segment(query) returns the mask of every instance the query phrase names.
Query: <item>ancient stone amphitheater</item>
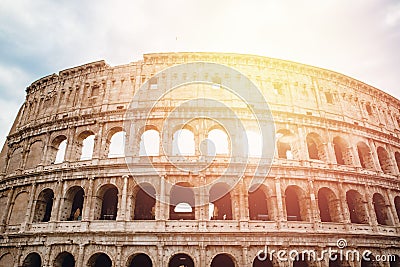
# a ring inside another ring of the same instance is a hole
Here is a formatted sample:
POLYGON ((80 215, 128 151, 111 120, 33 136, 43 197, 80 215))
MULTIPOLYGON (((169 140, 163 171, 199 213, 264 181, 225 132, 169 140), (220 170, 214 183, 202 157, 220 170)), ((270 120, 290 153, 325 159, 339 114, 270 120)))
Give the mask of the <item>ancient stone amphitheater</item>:
POLYGON ((55 266, 59 267, 142 266, 214 266, 400 266, 400 101, 376 88, 339 73, 302 64, 259 56, 215 53, 161 53, 144 55, 143 60, 113 67, 99 61, 64 70, 35 81, 26 90, 26 99, 17 116, 0 155, 0 266, 55 266), (273 145, 266 148, 261 141, 260 132, 251 125, 258 107, 226 89, 224 84, 238 84, 247 78, 262 92, 268 105, 264 111, 272 115, 273 145), (219 119, 230 119, 220 107, 201 108, 201 102, 196 102, 196 109, 209 112, 209 116, 196 116, 196 110, 186 106, 178 112, 185 123, 173 118, 164 126, 167 116, 188 99, 211 97, 229 107, 248 130, 246 159, 232 153, 234 149, 244 147, 237 134, 219 123, 219 119), (215 63, 225 67, 217 71, 206 69, 182 69, 164 74, 164 70, 192 62, 215 63), (154 93, 174 81, 183 84, 155 101, 154 93), (143 114, 141 104, 148 100, 155 103, 149 114, 143 114), (199 76, 210 84, 185 83, 199 76), (230 172, 224 179, 218 180, 228 167, 230 172), (331 258, 323 254, 331 249, 331 258))

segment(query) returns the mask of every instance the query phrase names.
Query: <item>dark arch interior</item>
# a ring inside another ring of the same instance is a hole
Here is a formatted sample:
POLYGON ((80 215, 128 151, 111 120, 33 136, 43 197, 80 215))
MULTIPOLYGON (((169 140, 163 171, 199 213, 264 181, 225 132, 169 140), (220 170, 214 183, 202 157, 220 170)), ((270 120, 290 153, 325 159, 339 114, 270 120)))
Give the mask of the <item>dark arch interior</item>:
POLYGON ((52 190, 50 189, 45 189, 40 193, 38 198, 36 202, 34 220, 34 222, 46 222, 50 221, 53 204, 54 194, 52 190))
POLYGON ((112 263, 111 259, 105 254, 103 253, 99 253, 94 255, 89 259, 89 267, 112 267, 112 263))
MULTIPOLYGON (((270 260, 267 256, 265 260, 260 260, 258 257, 256 257, 253 262, 252 267, 272 267, 274 266, 271 260, 270 260)), ((262 257, 260 258, 263 259, 264 255, 261 254, 262 257)))
POLYGON ((235 265, 231 257, 226 254, 220 254, 216 256, 215 256, 212 261, 211 263, 211 267, 235 267, 235 265))
POLYGON ((228 185, 219 183, 220 184, 216 184, 210 189, 209 202, 214 204, 214 211, 212 215, 212 219, 215 220, 232 220, 233 216, 232 215, 232 211, 231 196, 230 194, 228 185))
POLYGON ((308 151, 309 157, 310 159, 314 159, 319 160, 321 159, 319 153, 317 144, 313 138, 309 136, 308 135, 306 139, 308 151))
POLYGON ((61 253, 57 256, 55 261, 54 263, 54 267, 75 267, 75 261, 74 256, 67 252, 62 252, 64 253, 61 253))
POLYGON ((195 218, 195 202, 194 193, 191 187, 190 188, 188 184, 178 184, 173 186, 170 192, 170 219, 173 220, 181 220, 179 219, 188 220, 194 220, 195 218), (190 205, 192 210, 191 212, 177 212, 175 211, 175 207, 181 203, 186 203, 190 205))
POLYGON ((346 193, 346 199, 350 215, 350 219, 352 223, 363 224, 367 224, 368 222, 368 218, 361 195, 356 191, 352 190, 351 190, 347 192, 346 193))
POLYGON ((114 186, 105 191, 103 197, 102 205, 101 218, 103 220, 115 220, 117 215, 118 197, 118 192, 117 188, 114 186))
POLYGON ((76 191, 73 198, 71 212, 69 219, 72 220, 81 220, 82 216, 82 212, 84 199, 84 192, 83 188, 79 187, 76 191))
POLYGON ((399 219, 400 221, 400 197, 398 196, 396 196, 394 200, 396 212, 399 219))
POLYGON ((152 262, 149 256, 143 253, 141 253, 136 255, 135 255, 132 260, 129 266, 130 267, 153 267, 152 262))
POLYGON ((178 254, 177 254, 172 257, 169 262, 168 267, 194 267, 194 263, 192 259, 189 255, 182 253, 178 254))
POLYGON ((155 202, 156 204, 155 195, 156 193, 154 188, 151 186, 146 186, 144 189, 140 187, 136 195, 135 204, 134 215, 134 219, 137 220, 154 220, 155 218, 155 202))
POLYGON ((262 189, 262 188, 258 187, 255 191, 249 192, 248 199, 249 210, 249 214, 250 220, 261 220, 266 221, 270 220, 269 214, 268 212, 267 199, 265 194, 262 189))
POLYGON ((285 200, 287 216, 287 220, 290 221, 300 221, 302 220, 300 208, 299 199, 298 195, 294 187, 288 187, 285 192, 285 200))
POLYGON ((29 253, 25 259, 24 259, 22 267, 41 267, 42 263, 40 255, 36 253, 29 253))

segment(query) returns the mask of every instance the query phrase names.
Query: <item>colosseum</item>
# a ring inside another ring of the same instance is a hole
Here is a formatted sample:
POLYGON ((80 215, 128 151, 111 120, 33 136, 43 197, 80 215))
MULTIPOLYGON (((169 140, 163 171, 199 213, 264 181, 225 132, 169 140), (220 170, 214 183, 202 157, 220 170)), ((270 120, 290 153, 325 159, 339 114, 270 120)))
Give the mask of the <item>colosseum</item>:
POLYGON ((26 98, 14 122, 0 155, 0 266, 9 267, 82 267, 114 267, 153 266, 166 267, 221 266, 225 267, 292 266, 351 266, 400 266, 400 101, 383 91, 337 72, 288 61, 258 56, 222 53, 155 53, 144 55, 142 60, 114 67, 99 61, 64 70, 33 82, 26 90, 26 98))

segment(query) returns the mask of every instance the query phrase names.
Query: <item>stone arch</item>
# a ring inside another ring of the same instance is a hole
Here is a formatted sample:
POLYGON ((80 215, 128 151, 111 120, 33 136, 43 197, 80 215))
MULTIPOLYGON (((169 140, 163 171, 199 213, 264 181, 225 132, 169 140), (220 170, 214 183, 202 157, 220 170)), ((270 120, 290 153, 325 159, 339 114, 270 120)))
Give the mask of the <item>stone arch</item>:
POLYGON ((175 155, 186 156, 194 156, 195 154, 195 136, 194 132, 191 127, 187 127, 180 129, 176 130, 173 134, 172 147, 172 153, 175 157, 175 155))
POLYGON ((237 265, 235 258, 230 254, 226 253, 222 253, 214 256, 212 259, 210 267, 218 267, 222 266, 227 267, 236 267, 237 265))
POLYGON ((11 253, 6 253, 1 256, 0 257, 0 266, 14 266, 14 258, 11 253))
POLYGON ((214 129, 209 130, 207 134, 207 139, 214 144, 209 143, 207 149, 207 155, 211 156, 218 155, 229 155, 230 152, 229 137, 225 130, 226 129, 222 129, 214 127, 212 128, 214 129))
POLYGON ((262 184, 263 185, 253 185, 249 190, 248 194, 248 198, 249 220, 257 220, 268 221, 272 220, 272 202, 269 196, 266 186, 262 184))
POLYGON ((160 146, 160 134, 156 127, 147 127, 146 128, 141 135, 141 137, 139 147, 139 156, 159 156, 160 154, 160 150, 159 152, 160 146))
POLYGON ((18 147, 14 149, 8 160, 7 174, 8 173, 12 173, 21 167, 21 165, 20 167, 23 157, 23 149, 22 147, 18 147))
POLYGON ((391 216, 390 216, 388 207, 384 198, 380 193, 374 193, 373 198, 373 204, 375 213, 378 224, 383 225, 393 225, 393 223, 391 220, 391 216))
POLYGON ((399 171, 400 173, 400 152, 396 151, 395 154, 395 159, 397 167, 397 168, 399 171))
POLYGON ((318 134, 311 132, 313 133, 309 133, 306 137, 306 142, 308 151, 309 159, 325 161, 327 160, 327 155, 326 150, 321 138, 318 134))
POLYGON ((147 183, 142 184, 138 185, 134 188, 134 193, 133 198, 134 202, 133 217, 134 220, 155 220, 156 197, 156 190, 151 184, 147 183))
POLYGON ((395 211, 396 209, 397 216, 400 221, 400 196, 396 196, 394 199, 395 211))
POLYGON ((118 208, 118 189, 115 185, 111 184, 106 184, 101 186, 96 195, 95 208, 94 210, 95 214, 94 220, 116 220, 118 208))
POLYGON ((380 166, 383 173, 388 174, 393 174, 393 167, 390 160, 389 155, 385 148, 384 149, 381 145, 377 148, 377 152, 380 166))
POLYGON ((290 185, 285 189, 284 201, 286 209, 287 221, 309 221, 309 206, 310 208, 309 199, 306 195, 304 190, 298 186, 294 185, 290 185))
POLYGON ((326 187, 324 187, 319 189, 318 194, 318 204, 320 215, 321 221, 324 222, 341 222, 340 201, 332 190, 326 187))
POLYGON ((362 168, 364 168, 370 170, 375 170, 375 166, 370 148, 363 142, 358 142, 357 145, 357 150, 360 163, 362 168))
POLYGON ((294 146, 294 142, 297 138, 296 137, 290 130, 285 129, 281 129, 277 131, 277 136, 276 140, 277 144, 277 148, 278 158, 289 159, 299 158, 298 157, 298 153, 299 155, 298 149, 294 146))
POLYGON ((168 267, 179 267, 183 266, 188 267, 194 267, 194 263, 193 258, 189 255, 185 253, 177 253, 179 254, 175 254, 169 258, 168 267))
POLYGON ((146 254, 144 253, 137 253, 129 257, 127 266, 130 267, 152 267, 153 265, 152 259, 146 254))
POLYGON ((381 266, 378 260, 377 262, 376 259, 374 255, 370 254, 371 255, 367 255, 368 259, 364 259, 362 256, 361 261, 361 267, 379 267, 381 266))
POLYGON ((54 261, 54 267, 75 267, 75 259, 73 255, 70 253, 65 251, 58 254, 54 261))
POLYGON ((41 140, 37 140, 30 144, 28 152, 27 159, 25 164, 25 168, 28 169, 33 168, 37 166, 41 163, 43 151, 44 145, 43 147, 43 143, 41 140))
POLYGON ((33 222, 46 222, 50 221, 52 208, 53 207, 54 193, 52 189, 48 188, 47 188, 43 190, 42 190, 39 195, 35 202, 36 202, 35 207, 33 219, 33 222))
POLYGON ((87 267, 112 267, 112 260, 106 253, 100 252, 93 254, 89 259, 87 263, 87 267))
POLYGON ((25 191, 18 193, 13 202, 10 215, 9 222, 8 224, 12 225, 16 225, 20 224, 24 222, 28 204, 29 198, 29 194, 25 191))
POLYGON ((188 220, 195 220, 195 198, 193 189, 191 184, 184 182, 180 182, 173 185, 170 191, 170 201, 169 218, 172 220, 177 220, 181 219, 188 220))
POLYGON ((41 257, 38 253, 34 252, 32 252, 27 255, 23 261, 22 267, 41 267, 42 265, 42 261, 41 257))
POLYGON ((125 148, 126 132, 122 130, 124 129, 121 127, 113 127, 108 131, 106 141, 105 148, 105 153, 106 157, 110 158, 123 157, 125 154, 125 148))
POLYGON ((210 188, 209 193, 210 219, 215 220, 233 220, 232 204, 232 200, 230 192, 230 186, 225 183, 220 182, 215 184, 210 188))
POLYGON ((337 164, 340 165, 352 165, 353 161, 352 158, 351 148, 350 148, 348 143, 344 138, 337 136, 333 138, 333 143, 336 160, 337 164))
POLYGON ((271 255, 266 256, 264 255, 266 254, 262 253, 260 255, 260 259, 257 255, 253 260, 252 267, 270 267, 279 266, 279 264, 274 256, 273 258, 272 256, 272 260, 270 256, 271 255), (265 256, 265 260, 264 258, 265 256))
POLYGON ((346 192, 346 200, 348 207, 350 215, 350 220, 352 223, 363 224, 368 224, 369 222, 367 211, 364 202, 362 195, 357 191, 355 190, 350 190, 346 192))
POLYGON ((84 189, 80 186, 71 186, 67 191, 65 195, 62 210, 61 216, 60 220, 62 221, 69 220, 69 221, 76 220, 81 220, 84 203, 84 189))
POLYGON ((94 132, 89 130, 85 130, 79 134, 77 138, 75 152, 76 150, 76 160, 87 160, 92 159, 94 150, 95 140, 95 136, 94 132))
POLYGON ((47 162, 50 163, 60 163, 64 161, 65 159, 66 150, 67 142, 67 137, 64 135, 59 135, 54 138, 53 139, 47 149, 47 162))

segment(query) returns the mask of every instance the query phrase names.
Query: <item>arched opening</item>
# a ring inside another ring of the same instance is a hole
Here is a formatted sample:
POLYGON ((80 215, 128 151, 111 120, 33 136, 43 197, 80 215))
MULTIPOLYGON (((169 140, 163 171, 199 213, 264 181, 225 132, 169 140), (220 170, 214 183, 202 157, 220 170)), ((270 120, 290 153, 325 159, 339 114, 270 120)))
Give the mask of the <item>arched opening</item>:
POLYGON ((397 167, 400 173, 400 152, 395 152, 395 158, 397 166, 397 167))
POLYGON ((393 256, 389 259, 390 267, 400 267, 400 257, 397 255, 391 255, 393 256))
POLYGON ((309 156, 309 159, 326 161, 326 154, 324 146, 321 140, 320 136, 315 133, 309 133, 306 138, 307 147, 309 156))
POLYGON ((375 168, 372 155, 369 147, 363 142, 359 142, 357 145, 357 149, 360 162, 362 168, 370 170, 374 170, 375 168))
POLYGON ((42 155, 43 151, 43 142, 39 140, 36 141, 30 145, 28 154, 25 167, 27 169, 33 168, 38 166, 41 162, 42 155))
POLYGON ((368 224, 368 217, 364 202, 360 193, 354 190, 350 190, 346 192, 346 200, 348 207, 350 215, 350 219, 352 223, 363 224, 368 224))
POLYGON ((373 196, 373 203, 374 209, 376 216, 378 224, 383 225, 393 225, 393 224, 390 219, 388 207, 387 207, 384 199, 382 195, 378 193, 375 193, 373 196))
POLYGON ((228 185, 224 183, 217 183, 211 187, 209 194, 209 202, 210 220, 233 220, 232 211, 232 205, 231 200, 230 189, 228 185))
POLYGON ((335 254, 337 255, 333 255, 332 259, 329 260, 329 267, 351 267, 348 261, 344 260, 341 260, 339 255, 335 254))
POLYGON ((115 132, 111 137, 109 141, 109 149, 108 158, 112 158, 123 157, 125 156, 125 141, 126 133, 123 131, 117 131, 119 132, 115 132))
POLYGON ((212 260, 211 265, 211 267, 221 267, 219 266, 228 267, 235 267, 235 263, 233 259, 230 255, 223 253, 224 254, 219 254, 215 256, 212 260))
POLYGON ((311 267, 308 260, 309 258, 310 260, 312 255, 308 254, 298 254, 293 262, 293 267, 311 267))
POLYGON ((176 254, 170 258, 168 265, 168 267, 194 267, 194 263, 192 258, 188 255, 183 253, 178 253, 180 254, 176 254))
POLYGON ((392 174, 392 165, 390 161, 389 155, 386 150, 382 147, 378 147, 377 150, 378 157, 381 169, 385 174, 392 174))
POLYGON ((277 141, 277 147, 278 157, 284 159, 293 159, 294 157, 295 151, 296 153, 298 152, 293 149, 293 143, 296 138, 295 135, 288 130, 282 129, 284 130, 279 130, 276 137, 277 141))
POLYGON ((42 265, 42 261, 40 255, 37 253, 34 252, 27 255, 23 262, 22 267, 41 267, 42 265))
POLYGON ((259 257, 255 257, 253 261, 252 267, 269 267, 278 266, 278 264, 274 264, 273 261, 271 261, 269 257, 266 257, 265 256, 265 254, 260 254, 260 259, 259 257), (264 256, 265 258, 264 260, 264 256))
POLYGON ((286 209, 287 219, 289 221, 307 221, 308 219, 308 205, 309 207, 308 201, 305 196, 304 192, 300 187, 291 185, 292 186, 288 186, 285 192, 284 200, 286 209))
POLYGON ((139 156, 159 156, 160 138, 159 132, 155 130, 151 129, 152 130, 146 130, 141 136, 139 154, 139 156))
POLYGON ((154 220, 155 218, 156 191, 153 186, 149 184, 143 184, 145 185, 140 185, 138 186, 138 190, 135 197, 134 220, 154 220))
POLYGON ((191 130, 187 129, 181 129, 177 131, 176 131, 173 136, 173 143, 172 147, 173 151, 173 155, 184 156, 191 156, 195 155, 195 145, 194 134, 191 130))
POLYGON ((72 221, 82 220, 82 215, 84 200, 84 191, 82 187, 78 186, 74 186, 70 188, 69 188, 65 196, 60 220, 63 221, 67 220, 72 221))
POLYGON ((20 223, 24 222, 27 208, 28 204, 29 197, 27 192, 22 192, 18 194, 14 200, 14 202, 11 210, 11 214, 9 220, 9 225, 15 225, 22 224, 20 223))
POLYGON ((267 221, 271 220, 268 210, 268 200, 265 193, 264 186, 265 185, 256 185, 249 189, 248 198, 249 216, 250 220, 258 220, 267 221), (258 186, 257 190, 255 187, 258 186))
POLYGON ((88 160, 92 159, 93 155, 94 148, 95 136, 93 132, 89 131, 84 131, 86 132, 81 133, 78 138, 78 145, 77 149, 79 150, 80 154, 79 160, 88 160))
POLYGON ((362 257, 361 263, 361 267, 380 267, 379 261, 376 261, 376 260, 375 256, 374 256, 370 254, 371 255, 365 256, 367 258, 362 257))
POLYGON ((400 196, 396 196, 394 199, 394 202, 397 215, 397 216, 400 221, 400 196))
POLYGON ((133 256, 130 262, 129 267, 152 267, 153 265, 151 260, 149 256, 143 253, 141 253, 133 256))
POLYGON ((54 267, 75 267, 75 260, 73 255, 67 252, 63 252, 59 254, 58 254, 54 262, 54 267))
POLYGON ((12 253, 5 253, 7 254, 3 254, 0 258, 0 266, 8 267, 9 265, 10 267, 14 266, 14 257, 10 254, 12 253))
POLYGON ((92 255, 88 261, 87 267, 112 267, 112 262, 109 256, 103 253, 97 253, 93 255, 92 255))
POLYGON ((99 191, 99 192, 97 196, 97 201, 96 206, 101 206, 101 213, 94 219, 107 220, 116 220, 118 207, 118 190, 115 185, 107 184, 102 187, 99 191))
POLYGON ((340 202, 339 200, 331 189, 324 187, 325 188, 321 188, 318 192, 318 205, 320 213, 320 217, 322 222, 340 222, 340 202))
POLYGON ((351 165, 352 163, 352 159, 351 150, 348 145, 348 144, 343 138, 339 137, 335 137, 333 140, 333 143, 335 154, 337 164, 342 165, 351 165))
POLYGON ((35 209, 33 218, 33 222, 46 222, 50 221, 53 204, 54 194, 53 190, 49 189, 44 189, 39 195, 37 200, 36 201, 35 209))
POLYGON ((67 137, 63 135, 60 135, 53 139, 50 146, 48 148, 48 156, 49 162, 56 164, 64 162, 66 150, 67 144, 67 137))
POLYGON ((261 157, 262 155, 263 142, 261 134, 257 131, 255 131, 249 130, 251 131, 246 131, 247 141, 248 144, 247 151, 249 157, 261 157))
POLYGON ((170 194, 170 211, 169 216, 171 220, 195 220, 195 199, 193 190, 190 184, 186 183, 179 183, 174 185, 171 189, 170 194))
POLYGON ((8 160, 7 173, 12 173, 21 167, 22 157, 23 153, 23 149, 22 147, 18 147, 13 151, 8 160))
POLYGON ((225 131, 218 129, 212 129, 208 134, 208 139, 212 142, 212 146, 210 143, 207 149, 207 152, 209 156, 222 155, 228 155, 229 153, 229 145, 228 136, 225 131))

